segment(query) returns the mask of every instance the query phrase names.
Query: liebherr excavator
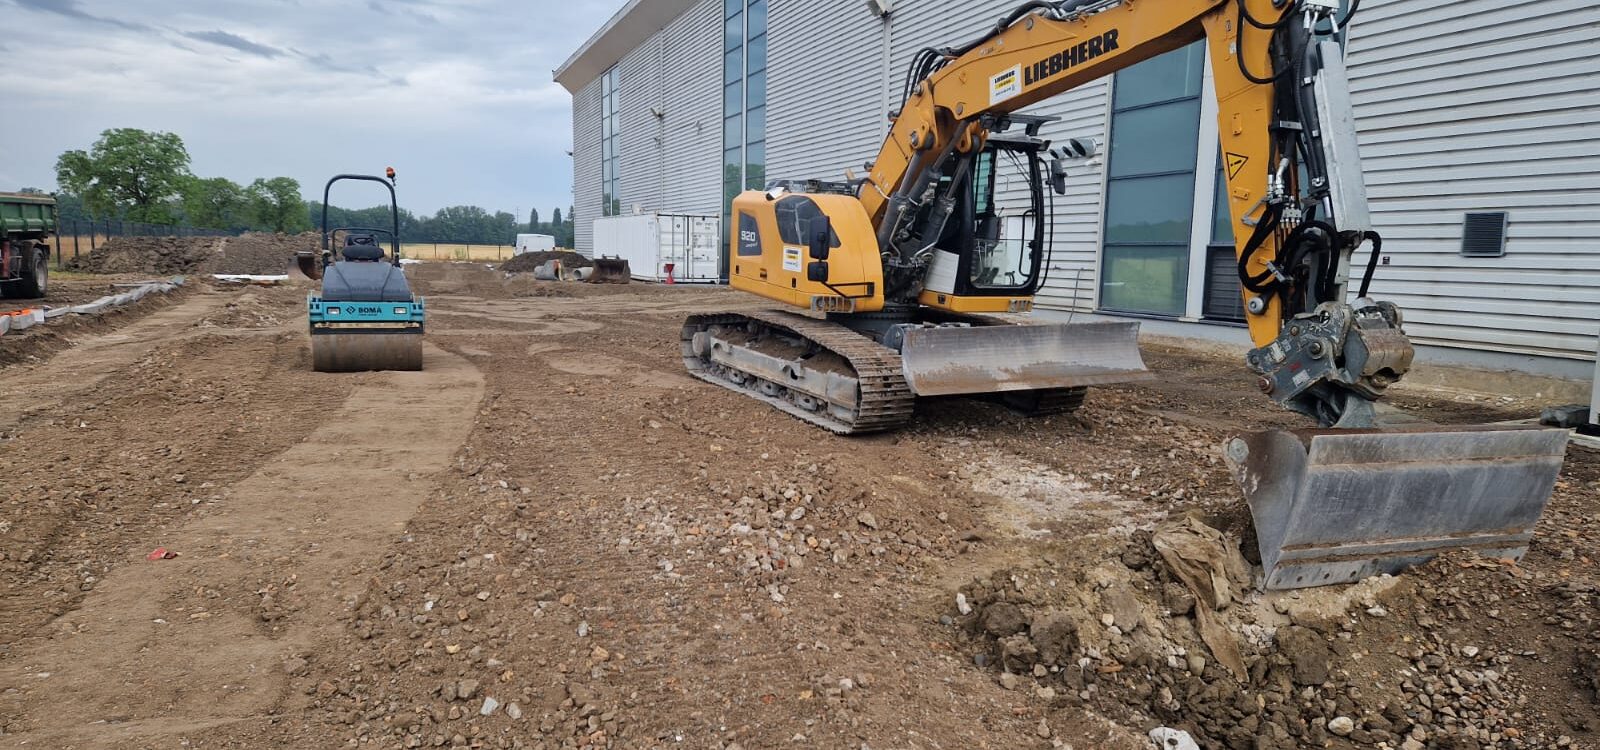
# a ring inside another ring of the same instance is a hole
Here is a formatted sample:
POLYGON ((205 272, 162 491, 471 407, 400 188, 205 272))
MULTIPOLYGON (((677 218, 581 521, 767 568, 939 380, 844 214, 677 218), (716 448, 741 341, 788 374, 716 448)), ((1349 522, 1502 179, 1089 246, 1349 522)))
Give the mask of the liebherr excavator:
POLYGON ((1253 348, 1246 358, 1263 391, 1280 404, 1316 420, 1318 429, 1250 433, 1226 441, 1224 455, 1252 508, 1267 588, 1299 588, 1392 572, 1450 548, 1469 547, 1500 558, 1522 555, 1555 482, 1565 452, 1565 431, 1498 427, 1382 427, 1374 403, 1411 365, 1413 350, 1395 305, 1368 297, 1381 241, 1369 216, 1339 35, 1357 8, 1341 14, 1338 0, 1030 0, 1001 18, 991 31, 963 45, 922 50, 911 63, 902 107, 866 176, 841 182, 779 183, 735 197, 730 248, 731 286, 805 310, 693 315, 682 330, 683 357, 693 375, 761 399, 786 412, 844 435, 892 429, 908 420, 915 396, 983 393, 1038 412, 1075 407, 1086 386, 1149 377, 1137 352, 1134 324, 1021 325, 995 314, 1029 311, 1049 245, 1045 185, 1064 192, 1062 153, 1039 135, 1046 120, 1017 111, 1167 51, 1203 40, 1211 58, 1237 265, 1253 348), (1004 242, 995 192, 997 169, 1020 164, 1030 190, 1026 242, 1004 242), (1370 252, 1358 270, 1352 260, 1364 245, 1370 252))

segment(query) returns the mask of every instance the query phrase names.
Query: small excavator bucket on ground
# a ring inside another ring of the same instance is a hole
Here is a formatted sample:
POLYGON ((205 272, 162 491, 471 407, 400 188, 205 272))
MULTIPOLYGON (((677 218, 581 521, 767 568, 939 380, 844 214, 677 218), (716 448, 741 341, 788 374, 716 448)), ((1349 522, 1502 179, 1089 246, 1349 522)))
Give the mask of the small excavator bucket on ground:
POLYGON ((286 272, 291 280, 313 280, 322 278, 321 264, 316 253, 306 252, 297 252, 289 262, 286 272))
POLYGON ((1013 391, 1070 388, 1153 379, 1142 360, 1137 341, 1138 323, 1095 322, 1070 324, 969 326, 945 326, 906 329, 901 353, 902 369, 913 392, 919 396, 965 395, 1013 391))
POLYGON ((597 256, 593 259, 593 271, 586 280, 589 283, 610 283, 625 284, 631 282, 631 268, 629 263, 626 259, 618 258, 608 258, 597 256))
POLYGON ((1525 553, 1534 527, 1550 497, 1564 457, 1568 436, 1566 430, 1485 426, 1413 427, 1394 429, 1330 429, 1258 432, 1234 437, 1224 446, 1226 459, 1248 502, 1256 530, 1267 589, 1290 589, 1349 582, 1380 573, 1393 573, 1452 549, 1472 549, 1488 557, 1518 559, 1525 553))

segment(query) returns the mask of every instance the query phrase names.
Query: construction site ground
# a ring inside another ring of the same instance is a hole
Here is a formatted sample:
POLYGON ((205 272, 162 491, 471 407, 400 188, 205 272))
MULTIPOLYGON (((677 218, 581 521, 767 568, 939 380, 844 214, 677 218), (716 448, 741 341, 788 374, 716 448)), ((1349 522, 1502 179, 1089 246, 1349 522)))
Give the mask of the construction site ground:
MULTIPOLYGON (((756 299, 726 289, 652 285, 602 286, 508 278, 481 264, 426 263, 408 268, 429 309, 424 372, 323 375, 311 371, 302 286, 225 288, 204 281, 96 321, 0 341, 0 748, 1009 748, 1148 749, 1153 727, 1185 729, 1205 748, 1600 748, 1600 636, 1594 623, 1600 549, 1600 454, 1574 446, 1530 551, 1519 565, 1456 554, 1394 578, 1270 596, 1239 589, 1220 613, 1195 600, 1152 547, 1152 533, 1190 517, 1237 535, 1249 525, 1218 448, 1232 431, 1305 425, 1264 398, 1236 360, 1147 346, 1155 382, 1094 388, 1078 413, 1030 420, 974 399, 924 402, 907 430, 862 438, 835 437, 683 372, 677 331, 686 313, 758 307, 756 299), (1208 649, 1195 625, 1202 616, 1223 623, 1239 659, 1208 649)), ((1536 415, 1531 400, 1407 389, 1394 403, 1436 422, 1488 422, 1536 415)), ((62 298, 90 294, 97 279, 61 282, 62 298)))

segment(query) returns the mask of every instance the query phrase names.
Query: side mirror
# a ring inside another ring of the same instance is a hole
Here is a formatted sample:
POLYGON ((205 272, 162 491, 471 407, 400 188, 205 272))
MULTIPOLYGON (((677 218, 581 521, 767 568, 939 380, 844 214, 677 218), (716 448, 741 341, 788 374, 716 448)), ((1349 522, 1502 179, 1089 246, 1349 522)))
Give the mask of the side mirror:
POLYGON ((1066 181, 1068 174, 1063 160, 1058 158, 1051 160, 1049 181, 1054 192, 1058 195, 1064 195, 1066 191, 1066 181))
POLYGON ((827 283, 829 274, 828 262, 824 261, 813 261, 807 265, 807 277, 808 281, 816 283, 827 283))
POLYGON ((808 226, 809 234, 809 256, 815 260, 824 261, 829 257, 832 235, 830 218, 826 216, 819 216, 811 219, 808 226))

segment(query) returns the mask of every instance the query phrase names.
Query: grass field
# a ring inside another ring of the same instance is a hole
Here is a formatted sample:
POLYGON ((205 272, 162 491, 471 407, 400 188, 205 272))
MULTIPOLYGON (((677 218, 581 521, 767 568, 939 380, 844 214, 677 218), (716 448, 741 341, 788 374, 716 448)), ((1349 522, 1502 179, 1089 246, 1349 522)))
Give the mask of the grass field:
POLYGON ((436 243, 402 243, 402 257, 424 260, 450 260, 496 262, 511 258, 515 248, 511 245, 479 245, 436 243))

